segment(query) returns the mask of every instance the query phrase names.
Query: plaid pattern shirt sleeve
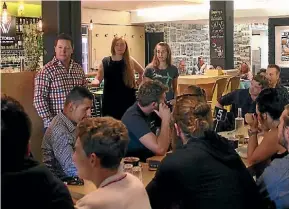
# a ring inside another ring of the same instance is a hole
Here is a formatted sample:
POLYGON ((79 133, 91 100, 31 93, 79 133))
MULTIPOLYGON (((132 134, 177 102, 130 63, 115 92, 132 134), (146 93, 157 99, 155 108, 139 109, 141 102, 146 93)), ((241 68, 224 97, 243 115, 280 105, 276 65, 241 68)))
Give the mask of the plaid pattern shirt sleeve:
POLYGON ((72 60, 68 70, 63 66, 61 62, 54 57, 53 60, 46 64, 43 68, 37 75, 35 79, 34 101, 34 105, 39 115, 43 119, 44 127, 48 127, 51 121, 63 108, 64 103, 67 95, 75 86, 87 86, 87 82, 85 74, 81 66, 72 60))
POLYGON ((77 176, 77 169, 74 164, 72 158, 74 152, 73 149, 74 145, 72 141, 74 141, 64 132, 58 132, 53 136, 54 142, 53 141, 52 146, 54 153, 55 157, 60 164, 63 170, 67 176, 77 176))
POLYGON ((49 109, 49 105, 48 102, 49 98, 49 94, 50 88, 49 90, 50 82, 50 77, 47 71, 43 70, 36 75, 35 80, 34 99, 34 105, 39 115, 43 120, 44 124, 49 124, 53 118, 53 117, 49 109))

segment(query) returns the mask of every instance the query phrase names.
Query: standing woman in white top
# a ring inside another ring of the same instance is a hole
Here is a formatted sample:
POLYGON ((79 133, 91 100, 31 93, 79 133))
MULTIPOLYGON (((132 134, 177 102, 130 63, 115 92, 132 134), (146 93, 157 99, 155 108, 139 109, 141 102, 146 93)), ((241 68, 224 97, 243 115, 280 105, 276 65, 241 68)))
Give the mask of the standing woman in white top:
POLYGON ((177 97, 177 82, 179 74, 176 66, 172 65, 172 61, 171 50, 168 44, 163 42, 159 42, 156 46, 154 50, 154 56, 152 62, 146 67, 144 75, 144 80, 148 80, 150 79, 154 80, 158 80, 168 87, 169 91, 167 92, 166 97, 167 101, 173 100, 176 95, 177 97))
POLYGON ((99 67, 98 73, 93 82, 92 80, 92 85, 99 85, 104 79, 104 85, 102 105, 102 116, 110 116, 120 120, 126 110, 136 102, 136 97, 135 93, 136 91, 135 70, 139 75, 139 80, 136 82, 140 83, 142 79, 144 69, 135 59, 130 56, 129 51, 128 45, 126 41, 123 37, 115 37, 112 42, 111 49, 111 56, 105 57, 99 67))

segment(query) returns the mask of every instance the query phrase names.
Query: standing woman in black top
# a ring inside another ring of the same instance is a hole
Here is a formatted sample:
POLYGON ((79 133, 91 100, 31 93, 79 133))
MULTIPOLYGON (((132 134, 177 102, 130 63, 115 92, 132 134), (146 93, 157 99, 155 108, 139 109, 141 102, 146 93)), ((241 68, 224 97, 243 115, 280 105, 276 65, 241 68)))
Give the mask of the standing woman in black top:
POLYGON ((92 85, 99 85, 104 78, 104 86, 102 108, 102 116, 110 116, 120 120, 123 115, 128 108, 136 102, 136 97, 135 93, 136 85, 141 83, 144 70, 140 64, 133 58, 129 54, 129 50, 128 45, 126 41, 123 37, 115 37, 112 42, 111 49, 111 56, 103 58, 102 62, 99 67, 98 73, 95 79, 92 83, 92 85), (135 70, 139 75, 139 79, 136 83, 134 74, 135 70))

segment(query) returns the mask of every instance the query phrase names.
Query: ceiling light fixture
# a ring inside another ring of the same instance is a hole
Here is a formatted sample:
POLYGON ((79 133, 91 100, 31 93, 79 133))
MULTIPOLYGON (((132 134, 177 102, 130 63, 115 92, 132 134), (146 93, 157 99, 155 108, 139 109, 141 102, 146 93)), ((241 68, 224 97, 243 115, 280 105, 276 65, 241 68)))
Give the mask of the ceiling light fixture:
POLYGON ((2 8, 2 12, 1 21, 3 24, 7 24, 8 20, 8 14, 6 2, 5 1, 2 8))

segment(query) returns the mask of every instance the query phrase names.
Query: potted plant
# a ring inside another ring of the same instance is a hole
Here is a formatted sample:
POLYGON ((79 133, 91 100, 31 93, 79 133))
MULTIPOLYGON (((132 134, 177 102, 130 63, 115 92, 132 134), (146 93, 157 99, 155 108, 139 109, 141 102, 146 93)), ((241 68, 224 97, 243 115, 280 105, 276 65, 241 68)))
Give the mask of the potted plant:
POLYGON ((37 24, 28 24, 30 25, 25 25, 23 29, 23 40, 24 38, 23 44, 25 56, 25 64, 26 62, 25 70, 28 71, 38 71, 40 70, 42 65, 43 49, 43 33, 37 26, 37 24))

